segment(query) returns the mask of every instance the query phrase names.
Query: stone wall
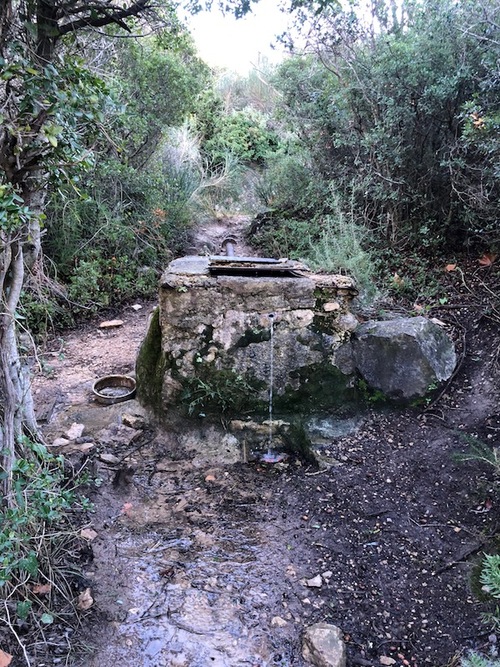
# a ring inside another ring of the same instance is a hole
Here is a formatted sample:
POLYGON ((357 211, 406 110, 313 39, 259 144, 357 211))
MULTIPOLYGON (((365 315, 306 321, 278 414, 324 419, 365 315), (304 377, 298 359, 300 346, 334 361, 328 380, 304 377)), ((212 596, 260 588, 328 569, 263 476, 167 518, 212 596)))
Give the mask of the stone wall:
POLYGON ((350 336, 358 322, 350 311, 350 304, 356 293, 353 281, 346 276, 312 273, 296 262, 291 277, 210 275, 208 257, 183 257, 172 262, 162 277, 159 295, 159 312, 140 351, 137 366, 138 393, 142 401, 160 412, 168 411, 171 406, 183 405, 192 415, 207 411, 241 413, 256 410, 266 414, 269 389, 271 353, 271 318, 273 322, 274 398, 275 410, 285 410, 330 407, 344 402, 352 378, 340 371, 334 354, 350 336))

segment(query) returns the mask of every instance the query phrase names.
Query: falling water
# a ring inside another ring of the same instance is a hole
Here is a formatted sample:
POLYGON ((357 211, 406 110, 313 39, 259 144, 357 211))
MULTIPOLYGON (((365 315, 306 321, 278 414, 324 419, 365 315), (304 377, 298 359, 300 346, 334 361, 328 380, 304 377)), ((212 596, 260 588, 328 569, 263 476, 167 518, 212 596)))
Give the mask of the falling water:
POLYGON ((270 354, 269 358, 270 362, 269 385, 269 429, 267 453, 263 455, 262 460, 267 463, 276 463, 281 461, 286 457, 284 454, 274 452, 272 448, 273 442, 273 398, 274 376, 274 314, 269 314, 270 328, 270 354))
POLYGON ((272 454, 273 423, 273 395, 274 373, 274 314, 269 314, 270 326, 270 367, 269 390, 269 429, 268 450, 267 454, 269 458, 272 454))

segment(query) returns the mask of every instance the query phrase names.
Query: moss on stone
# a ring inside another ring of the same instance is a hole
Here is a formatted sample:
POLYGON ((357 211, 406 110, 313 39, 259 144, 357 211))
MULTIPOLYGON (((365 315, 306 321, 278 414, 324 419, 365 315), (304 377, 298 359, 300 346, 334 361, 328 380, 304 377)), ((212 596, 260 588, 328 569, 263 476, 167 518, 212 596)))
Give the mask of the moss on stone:
POLYGON ((252 344, 265 342, 269 341, 271 336, 269 328, 253 328, 251 329, 247 329, 234 346, 234 348, 242 348, 247 347, 252 344))
POLYGON ((340 414, 348 414, 354 411, 360 404, 360 398, 358 390, 349 383, 350 378, 342 373, 335 367, 322 364, 314 364, 290 373, 291 379, 298 379, 299 389, 287 387, 282 395, 275 395, 274 403, 276 410, 306 414, 328 409, 334 409, 340 414))
POLYGON ((162 409, 162 389, 165 372, 169 365, 169 361, 167 355, 162 352, 161 345, 162 337, 160 323, 160 311, 158 306, 153 313, 146 336, 139 350, 136 365, 137 399, 145 406, 150 408, 156 412, 162 409))

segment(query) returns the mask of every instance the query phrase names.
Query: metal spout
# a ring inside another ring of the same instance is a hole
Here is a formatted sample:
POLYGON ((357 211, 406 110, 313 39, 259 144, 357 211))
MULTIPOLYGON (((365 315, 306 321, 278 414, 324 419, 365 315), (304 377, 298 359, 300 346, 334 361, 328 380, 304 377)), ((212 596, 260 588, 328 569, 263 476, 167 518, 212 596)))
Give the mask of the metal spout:
POLYGON ((221 246, 227 257, 235 257, 235 249, 237 241, 234 236, 228 236, 222 241, 221 246))

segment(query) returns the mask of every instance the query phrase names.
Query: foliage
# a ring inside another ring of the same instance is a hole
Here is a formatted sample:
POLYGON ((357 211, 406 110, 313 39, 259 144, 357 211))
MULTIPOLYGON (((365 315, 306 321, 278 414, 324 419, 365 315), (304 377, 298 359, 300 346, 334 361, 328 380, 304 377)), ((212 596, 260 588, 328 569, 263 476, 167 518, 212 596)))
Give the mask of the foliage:
POLYGON ((500 659, 493 657, 491 658, 476 652, 470 652, 466 657, 461 658, 461 667, 500 667, 500 659))
POLYGON ((482 568, 480 576, 480 580, 483 585, 483 589, 496 599, 500 599, 500 555, 490 555, 486 554, 482 564, 482 568))
POLYGON ((463 440, 468 443, 469 447, 468 451, 457 456, 458 460, 463 461, 467 461, 471 460, 484 462, 493 467, 494 471, 497 476, 500 475, 500 448, 496 447, 491 447, 486 444, 476 437, 466 434, 460 434, 463 440))
POLYGON ((369 252, 362 247, 366 240, 366 229, 356 223, 353 213, 345 214, 342 210, 338 201, 334 199, 332 203, 332 214, 326 215, 319 221, 319 236, 311 245, 304 259, 313 270, 321 270, 336 273, 345 273, 354 278, 360 291, 360 300, 370 302, 375 298, 376 290, 374 279, 374 264, 369 252))
POLYGON ((105 119, 107 130, 94 147, 96 158, 93 168, 78 180, 78 190, 60 187, 53 191, 47 217, 46 252, 57 268, 58 279, 67 286, 68 303, 74 313, 92 312, 108 304, 152 294, 160 271, 173 254, 180 252, 186 241, 190 220, 189 201, 200 180, 190 165, 177 168, 165 155, 165 143, 161 140, 170 125, 180 122, 188 110, 205 79, 206 71, 185 43, 183 52, 169 51, 164 36, 142 40, 141 44, 129 40, 112 45, 111 54, 100 66, 111 75, 105 119))
POLYGON ((242 411, 250 412, 258 402, 258 392, 260 388, 257 383, 230 370, 223 370, 217 371, 209 366, 198 370, 197 376, 183 379, 184 387, 181 399, 186 405, 189 415, 198 414, 203 415, 206 411, 224 414, 234 412, 238 413, 242 411))
POLYGON ((4 231, 11 232, 17 229, 28 222, 31 214, 28 207, 23 204, 23 200, 15 191, 12 185, 8 183, 0 186, 0 229, 4 231))
POLYGON ((373 25, 378 24, 378 30, 373 30, 364 17, 351 11, 327 11, 316 16, 309 14, 309 56, 289 59, 282 66, 274 83, 282 94, 281 118, 308 148, 317 171, 348 201, 352 200, 365 225, 381 239, 394 245, 412 243, 435 249, 444 245, 471 243, 478 235, 476 229, 491 230, 495 214, 497 220, 498 180, 494 175, 498 159, 497 132, 498 77, 495 64, 498 53, 498 27, 492 2, 481 3, 426 0, 421 3, 404 3, 400 17, 391 17, 387 3, 374 3, 373 25), (479 223, 478 213, 488 218, 479 223))
POLYGON ((29 581, 35 582, 50 565, 45 560, 51 556, 46 544, 42 547, 43 537, 49 527, 54 537, 69 511, 74 511, 88 508, 88 502, 78 495, 76 486, 88 480, 82 475, 79 480, 66 478, 63 458, 50 455, 44 446, 30 441, 24 441, 27 457, 17 459, 13 472, 13 487, 17 504, 9 508, 5 506, 0 508, 0 587, 4 592, 11 587, 20 584, 26 588, 29 581))
POLYGON ((200 96, 196 116, 196 130, 200 137, 202 151, 208 161, 216 166, 223 164, 226 156, 230 154, 245 164, 263 165, 267 157, 279 144, 278 136, 271 126, 269 120, 269 116, 255 109, 248 107, 238 110, 231 109, 226 110, 221 96, 214 89, 210 89, 200 96))
POLYGON ((266 207, 285 212, 289 211, 296 215, 299 213, 305 217, 317 211, 318 204, 323 198, 325 194, 325 185, 314 171, 314 164, 305 148, 292 141, 282 142, 279 149, 268 155, 265 168, 261 173, 255 186, 256 192, 262 202, 266 207))

